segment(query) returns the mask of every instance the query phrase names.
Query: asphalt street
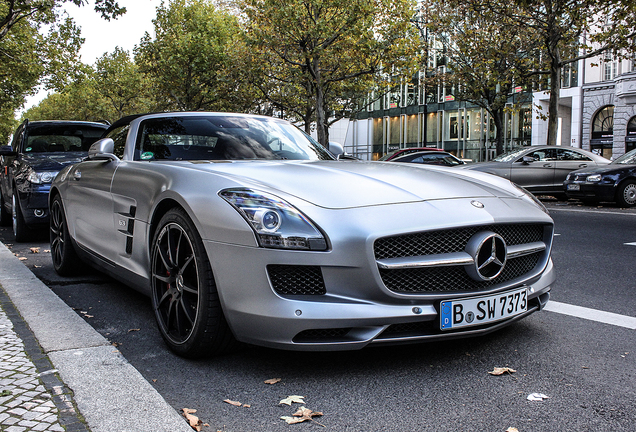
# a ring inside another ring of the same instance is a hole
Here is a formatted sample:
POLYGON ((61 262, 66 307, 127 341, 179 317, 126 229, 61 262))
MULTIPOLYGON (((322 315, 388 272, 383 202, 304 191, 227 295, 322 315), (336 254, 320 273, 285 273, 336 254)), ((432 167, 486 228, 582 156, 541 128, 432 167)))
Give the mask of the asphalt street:
POLYGON ((209 431, 284 431, 326 427, 338 431, 504 431, 513 427, 521 431, 636 431, 636 329, 628 326, 636 316, 635 281, 631 269, 636 261, 636 210, 623 210, 612 207, 593 208, 550 202, 548 206, 557 226, 553 256, 559 279, 552 293, 552 303, 585 307, 576 316, 545 310, 493 334, 480 338, 394 347, 380 347, 351 352, 327 353, 290 352, 247 346, 229 355, 202 361, 183 360, 166 349, 157 330, 147 298, 87 267, 79 277, 61 278, 52 271, 46 238, 27 244, 12 244, 8 230, 0 229, 0 239, 22 259, 22 263, 113 346, 177 412, 185 408, 195 409, 209 431), (291 395, 304 396, 306 408, 324 413, 312 422, 289 426, 279 417, 292 415, 300 405, 285 406, 279 402, 291 395), (594 311, 616 313, 619 325, 599 322, 594 311), (497 376, 488 374, 496 367, 508 367, 517 371, 497 376), (528 401, 528 396, 536 392, 549 397, 541 401, 528 401), (223 400, 237 401, 250 407, 231 405, 223 400), (281 378, 276 384, 265 384, 271 378, 281 378))

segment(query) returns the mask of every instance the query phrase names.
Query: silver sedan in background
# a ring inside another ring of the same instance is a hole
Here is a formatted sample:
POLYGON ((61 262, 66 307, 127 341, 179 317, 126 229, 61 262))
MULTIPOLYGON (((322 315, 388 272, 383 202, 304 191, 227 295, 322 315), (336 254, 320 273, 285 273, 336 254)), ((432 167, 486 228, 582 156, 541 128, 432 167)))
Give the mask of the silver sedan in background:
POLYGON ((464 165, 459 168, 490 173, 507 179, 535 194, 545 194, 564 198, 563 183, 569 173, 575 170, 607 165, 610 161, 591 152, 577 148, 564 146, 531 146, 515 150, 499 156, 491 161, 464 165))
POLYGON ((186 357, 200 357, 225 352, 238 341, 279 348, 305 350, 337 350, 361 348, 369 344, 403 343, 480 335, 503 327, 544 307, 555 279, 551 256, 554 223, 540 202, 508 181, 480 173, 441 167, 341 160, 286 121, 261 116, 198 112, 139 115, 124 118, 110 126, 104 138, 91 147, 87 160, 63 169, 53 182, 50 194, 51 219, 50 234, 54 269, 63 276, 76 270, 78 256, 149 296, 161 335, 173 352, 186 357))

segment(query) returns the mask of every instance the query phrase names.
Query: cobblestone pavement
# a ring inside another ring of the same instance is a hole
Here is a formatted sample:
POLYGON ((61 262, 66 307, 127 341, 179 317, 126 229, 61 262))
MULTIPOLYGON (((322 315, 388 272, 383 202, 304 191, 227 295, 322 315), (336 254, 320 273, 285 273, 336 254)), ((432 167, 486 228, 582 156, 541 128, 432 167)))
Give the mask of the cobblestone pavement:
MULTIPOLYGON (((73 405, 70 392, 58 378, 47 357, 41 353, 39 346, 24 323, 22 333, 28 332, 29 340, 25 341, 16 333, 14 324, 3 308, 0 308, 0 432, 39 432, 88 431, 86 425, 81 422, 73 405)), ((3 306, 7 308, 7 303, 3 301, 3 306)))

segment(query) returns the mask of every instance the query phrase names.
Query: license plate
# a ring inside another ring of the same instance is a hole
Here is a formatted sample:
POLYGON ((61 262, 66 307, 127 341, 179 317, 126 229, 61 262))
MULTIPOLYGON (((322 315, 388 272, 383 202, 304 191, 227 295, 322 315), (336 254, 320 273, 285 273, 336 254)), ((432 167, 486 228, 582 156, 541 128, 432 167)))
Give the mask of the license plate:
POLYGON ((576 184, 568 184, 567 186, 567 190, 572 191, 576 191, 580 190, 580 185, 576 184))
POLYGON ((477 326, 509 318, 527 311, 527 288, 492 295, 444 301, 440 302, 440 326, 441 330, 448 330, 472 326, 477 326))

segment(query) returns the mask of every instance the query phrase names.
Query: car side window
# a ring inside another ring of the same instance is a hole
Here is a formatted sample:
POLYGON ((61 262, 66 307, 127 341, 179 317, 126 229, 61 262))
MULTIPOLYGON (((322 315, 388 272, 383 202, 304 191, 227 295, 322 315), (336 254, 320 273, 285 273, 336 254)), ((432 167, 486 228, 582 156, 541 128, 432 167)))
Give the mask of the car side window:
POLYGON ((125 147, 129 129, 130 125, 124 125, 109 132, 106 137, 113 139, 114 143, 114 149, 113 153, 119 158, 123 158, 125 147))
POLYGON ((558 155, 558 160, 565 161, 592 161, 589 157, 581 153, 575 151, 564 149, 560 149, 556 151, 558 155))
POLYGON ((555 149, 542 149, 540 150, 536 150, 525 155, 534 159, 534 161, 553 161, 557 160, 557 155, 555 149))

